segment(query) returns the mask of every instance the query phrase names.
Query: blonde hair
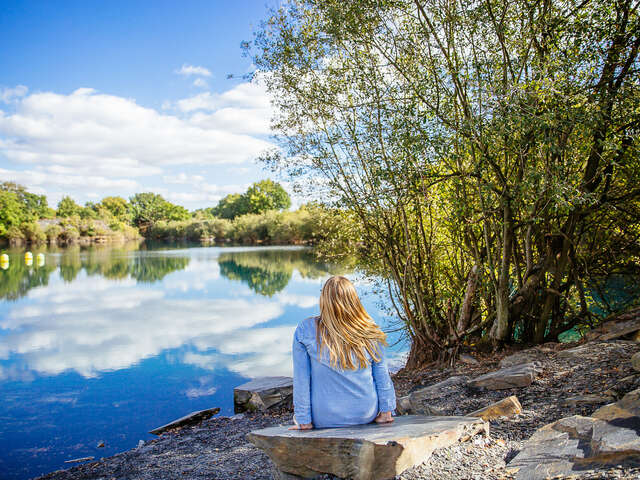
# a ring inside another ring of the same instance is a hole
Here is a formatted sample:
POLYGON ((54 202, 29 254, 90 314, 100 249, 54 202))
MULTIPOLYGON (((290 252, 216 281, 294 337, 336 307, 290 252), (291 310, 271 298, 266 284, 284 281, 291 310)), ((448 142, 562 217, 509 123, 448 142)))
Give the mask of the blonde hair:
POLYGON ((366 367, 369 363, 366 353, 376 362, 380 360, 380 344, 387 345, 385 334, 373 321, 362 305, 353 284, 343 276, 334 276, 325 281, 320 298, 320 316, 318 321, 317 336, 318 351, 321 356, 323 347, 328 348, 331 366, 335 368, 339 365, 342 370, 353 370, 366 367), (354 360, 354 356, 357 361, 357 366, 354 360))

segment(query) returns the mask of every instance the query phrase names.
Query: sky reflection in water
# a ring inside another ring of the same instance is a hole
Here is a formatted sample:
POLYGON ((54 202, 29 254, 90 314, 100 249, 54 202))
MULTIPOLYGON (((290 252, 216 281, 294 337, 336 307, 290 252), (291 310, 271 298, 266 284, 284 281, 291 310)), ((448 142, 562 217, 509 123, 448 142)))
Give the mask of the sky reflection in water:
MULTIPOLYGON (((274 248, 195 248, 140 250, 133 247, 47 251, 44 267, 25 267, 21 252, 12 253, 9 269, 0 272, 0 479, 22 479, 66 466, 64 460, 87 456, 104 457, 135 446, 140 439, 147 440, 151 429, 194 410, 220 406, 223 414, 233 414, 233 387, 254 376, 291 374, 291 339, 297 321, 318 311, 317 303, 322 282, 332 273, 358 278, 342 268, 318 263, 308 250, 274 248), (98 442, 104 442, 107 447, 98 449, 98 442)), ((366 307, 379 323, 386 325, 378 301, 366 282, 356 283, 366 307)), ((405 348, 400 344, 392 348, 398 356, 405 348)))

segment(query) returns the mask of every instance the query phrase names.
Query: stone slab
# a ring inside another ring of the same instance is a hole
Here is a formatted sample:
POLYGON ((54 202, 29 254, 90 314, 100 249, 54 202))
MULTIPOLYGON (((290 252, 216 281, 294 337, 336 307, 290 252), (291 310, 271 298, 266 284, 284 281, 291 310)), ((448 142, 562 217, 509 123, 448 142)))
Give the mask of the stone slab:
POLYGON ((494 420, 500 417, 510 417, 517 414, 522 413, 522 407, 516 396, 511 396, 468 414, 467 416, 478 417, 486 421, 494 420))
POLYGON ((444 411, 432 406, 432 403, 443 398, 454 396, 459 393, 460 389, 464 387, 470 378, 466 376, 452 376, 438 383, 424 387, 421 387, 413 391, 406 397, 400 398, 399 403, 401 412, 405 413, 421 415, 434 416, 444 415, 444 411))
POLYGON ((540 480, 548 478, 579 476, 599 467, 618 465, 640 466, 640 399, 640 389, 627 393, 620 402, 602 407, 596 411, 592 417, 575 416, 564 418, 538 429, 508 465, 508 471, 516 474, 516 480, 540 480))
POLYGON ((477 377, 469 381, 469 385, 476 388, 486 388, 492 390, 498 390, 525 387, 531 384, 540 370, 539 364, 532 362, 531 363, 521 364, 508 367, 477 377))
POLYGON ((637 352, 632 356, 631 361, 632 367, 635 371, 639 371, 640 373, 640 352, 637 352))
POLYGON ((247 411, 265 411, 271 408, 291 405, 293 392, 293 381, 292 377, 275 376, 273 377, 260 377, 234 388, 234 407, 235 413, 241 413, 247 411))
POLYGON ((480 433, 489 434, 489 424, 478 418, 453 416, 449 417, 433 417, 408 415, 395 418, 394 422, 387 424, 368 424, 349 427, 304 431, 288 430, 288 426, 272 427, 251 432, 246 438, 267 454, 281 473, 288 475, 296 475, 303 478, 313 478, 323 473, 356 480, 383 480, 393 478, 408 468, 426 461, 435 449, 446 447, 458 442, 467 440, 480 433))
POLYGON ((152 430, 149 433, 156 435, 160 435, 166 431, 169 430, 199 423, 219 413, 221 408, 217 407, 214 408, 193 412, 167 424, 152 430))
POLYGON ((529 349, 512 354, 502 359, 499 364, 500 368, 507 368, 512 366, 534 362, 541 361, 548 357, 548 353, 542 352, 536 349, 529 349))

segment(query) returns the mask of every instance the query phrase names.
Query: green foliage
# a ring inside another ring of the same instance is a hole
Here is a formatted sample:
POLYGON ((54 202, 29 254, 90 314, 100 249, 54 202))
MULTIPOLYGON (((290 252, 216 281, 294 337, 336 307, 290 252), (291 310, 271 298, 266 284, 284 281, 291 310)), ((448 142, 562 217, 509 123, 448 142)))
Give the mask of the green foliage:
POLYGON ((24 219, 25 216, 21 204, 17 195, 13 192, 4 190, 0 190, 0 236, 6 236, 10 228, 15 227, 17 228, 24 219))
POLYGON ((63 231, 63 229, 60 225, 56 224, 51 224, 45 229, 45 233, 48 243, 52 244, 56 244, 63 231))
POLYGON ((211 210, 213 215, 225 219, 234 219, 235 217, 249 213, 249 206, 246 197, 241 194, 229 194, 219 201, 218 205, 211 210))
POLYGON ((272 210, 283 210, 288 209, 291 205, 291 201, 289 195, 280 184, 268 179, 252 184, 248 189, 245 195, 248 206, 248 213, 258 214, 272 210))
POLYGON ((272 210, 285 210, 291 207, 291 201, 289 195, 280 184, 271 180, 264 180, 252 184, 244 194, 230 194, 221 199, 217 206, 211 209, 212 214, 220 218, 231 219, 251 213, 254 214, 260 214, 272 210))
POLYGON ((307 0, 284 2, 256 34, 254 64, 270 74, 264 79, 279 113, 274 122, 284 154, 267 156, 271 166, 291 174, 295 188, 316 199, 321 185, 326 203, 347 210, 351 219, 337 238, 353 238, 369 269, 385 274, 393 308, 414 341, 409 366, 452 358, 462 345, 487 339, 497 345, 518 340, 535 343, 549 341, 595 314, 585 286, 618 271, 640 275, 638 228, 640 221, 640 86, 639 51, 640 19, 636 7, 626 1, 562 2, 539 4, 507 0, 443 3, 435 0, 379 2, 367 1, 307 0))
POLYGON ((131 217, 134 224, 138 226, 148 226, 162 220, 167 221, 176 221, 185 220, 191 217, 190 213, 184 207, 172 204, 164 199, 161 195, 150 192, 136 194, 129 199, 131 217))
POLYGON ((57 208, 56 215, 61 218, 74 216, 79 215, 83 209, 69 196, 64 196, 58 204, 57 208))
POLYGON ((124 198, 116 196, 109 196, 102 199, 100 206, 109 212, 113 217, 121 222, 126 222, 130 220, 129 213, 130 207, 128 202, 124 198))
POLYGON ((42 218, 51 218, 51 210, 48 206, 47 200, 44 195, 38 195, 27 192, 25 188, 22 186, 12 182, 2 182, 0 185, 0 191, 14 193, 22 207, 23 216, 25 220, 36 220, 42 218))
POLYGON ((28 242, 35 245, 47 243, 47 236, 40 226, 37 222, 25 222, 21 224, 20 228, 24 236, 24 239, 28 242))

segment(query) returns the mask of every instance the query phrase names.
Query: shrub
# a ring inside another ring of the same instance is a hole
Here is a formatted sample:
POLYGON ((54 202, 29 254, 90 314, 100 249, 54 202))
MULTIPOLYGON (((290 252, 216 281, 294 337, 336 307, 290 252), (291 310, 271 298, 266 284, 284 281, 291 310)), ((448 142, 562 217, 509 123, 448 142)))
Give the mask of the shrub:
POLYGON ((38 223, 34 222, 24 222, 20 227, 25 239, 29 242, 33 244, 41 244, 46 242, 47 238, 45 234, 42 230, 38 223))
POLYGON ((63 228, 56 224, 52 224, 47 227, 45 231, 46 238, 49 243, 54 244, 57 242, 63 231, 63 228))

